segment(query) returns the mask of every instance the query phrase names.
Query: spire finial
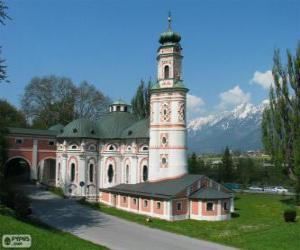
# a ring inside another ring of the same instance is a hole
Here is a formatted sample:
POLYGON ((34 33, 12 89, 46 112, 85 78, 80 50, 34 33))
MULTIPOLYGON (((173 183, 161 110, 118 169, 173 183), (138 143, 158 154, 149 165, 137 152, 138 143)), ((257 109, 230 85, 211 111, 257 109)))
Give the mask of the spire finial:
POLYGON ((169 11, 168 16, 168 29, 171 30, 171 20, 172 22, 171 15, 171 11, 169 11))

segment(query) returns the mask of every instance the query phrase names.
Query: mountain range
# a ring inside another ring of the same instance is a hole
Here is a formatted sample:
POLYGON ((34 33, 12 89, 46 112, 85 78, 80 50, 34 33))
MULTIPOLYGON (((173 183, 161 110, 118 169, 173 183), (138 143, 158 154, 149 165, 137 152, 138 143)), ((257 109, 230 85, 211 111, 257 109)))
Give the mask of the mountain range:
POLYGON ((261 135, 261 123, 263 110, 267 104, 264 102, 258 105, 254 105, 250 103, 242 103, 230 111, 225 111, 221 113, 204 117, 199 117, 188 122, 188 142, 189 152, 204 153, 221 153, 227 145, 232 150, 246 151, 251 150, 258 150, 262 148, 261 135))

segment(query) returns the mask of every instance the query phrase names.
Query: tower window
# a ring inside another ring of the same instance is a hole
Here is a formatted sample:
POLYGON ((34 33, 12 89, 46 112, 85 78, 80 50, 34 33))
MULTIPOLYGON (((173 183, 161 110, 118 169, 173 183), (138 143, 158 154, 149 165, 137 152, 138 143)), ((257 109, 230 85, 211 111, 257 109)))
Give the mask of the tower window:
POLYGON ((147 181, 148 179, 148 168, 145 164, 143 167, 143 181, 147 181))
POLYGON ((108 168, 108 173, 107 171, 108 178, 108 182, 111 183, 113 181, 113 177, 114 173, 112 164, 110 164, 108 168))
POLYGON ((164 68, 164 77, 165 79, 169 78, 169 67, 167 64, 164 68))

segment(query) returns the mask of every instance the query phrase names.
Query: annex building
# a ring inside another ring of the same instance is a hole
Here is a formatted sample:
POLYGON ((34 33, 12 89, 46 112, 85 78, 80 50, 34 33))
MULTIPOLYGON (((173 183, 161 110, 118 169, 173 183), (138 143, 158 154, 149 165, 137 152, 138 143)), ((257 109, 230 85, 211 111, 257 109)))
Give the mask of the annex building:
POLYGON ((12 169, 20 165, 27 169, 28 178, 44 184, 62 188, 66 196, 84 196, 93 201, 99 201, 111 206, 132 212, 169 220, 193 219, 200 220, 225 220, 230 218, 230 212, 234 211, 233 197, 232 193, 220 184, 205 176, 199 175, 189 175, 187 171, 186 101, 187 89, 182 79, 182 49, 180 43, 181 37, 171 29, 171 21, 169 16, 169 26, 167 31, 162 33, 159 39, 160 44, 157 53, 157 83, 151 88, 150 105, 150 119, 138 120, 131 111, 131 107, 122 100, 118 100, 110 105, 108 113, 95 122, 85 119, 74 120, 65 126, 58 124, 46 130, 42 130, 19 128, 9 128, 9 158, 6 165, 6 176, 11 175, 12 169))

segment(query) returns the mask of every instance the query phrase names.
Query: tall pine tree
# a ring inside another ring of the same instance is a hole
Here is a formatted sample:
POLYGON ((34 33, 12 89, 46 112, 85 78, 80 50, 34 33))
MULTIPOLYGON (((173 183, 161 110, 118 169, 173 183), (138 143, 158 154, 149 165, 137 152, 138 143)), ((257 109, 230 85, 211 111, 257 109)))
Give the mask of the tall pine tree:
POLYGON ((140 119, 148 118, 150 114, 150 90, 152 85, 151 80, 149 80, 147 85, 145 85, 145 83, 142 79, 137 89, 136 93, 132 99, 131 104, 133 113, 140 119))
POLYGON ((222 158, 222 162, 220 166, 220 180, 224 182, 229 182, 233 180, 233 176, 234 172, 233 167, 233 162, 232 157, 230 153, 230 151, 228 147, 226 147, 222 158))

